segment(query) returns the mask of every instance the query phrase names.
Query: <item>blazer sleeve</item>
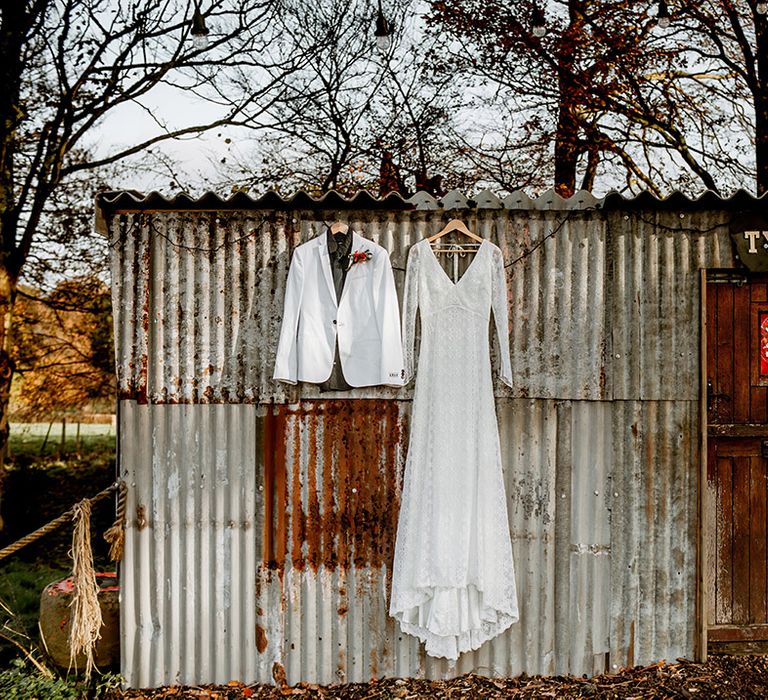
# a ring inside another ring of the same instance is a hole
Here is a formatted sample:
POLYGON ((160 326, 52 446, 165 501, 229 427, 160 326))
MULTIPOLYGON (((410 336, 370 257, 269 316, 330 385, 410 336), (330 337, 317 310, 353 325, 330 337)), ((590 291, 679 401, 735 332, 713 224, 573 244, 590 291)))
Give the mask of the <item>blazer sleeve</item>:
POLYGON ((493 252, 492 285, 492 307, 499 347, 500 380, 509 386, 513 388, 510 356, 509 337, 508 304, 508 298, 506 276, 502 253, 497 247, 493 252))
POLYGON ((402 386, 404 373, 403 365, 399 307, 393 272, 388 252, 382 248, 377 256, 377 262, 375 270, 373 292, 375 310, 381 341, 381 384, 393 386, 402 386))
POLYGON ((297 336, 300 311, 304 285, 304 264, 298 251, 294 251, 289 269, 286 285, 282 323, 276 355, 274 373, 273 378, 290 384, 296 384, 298 380, 298 341, 297 336))

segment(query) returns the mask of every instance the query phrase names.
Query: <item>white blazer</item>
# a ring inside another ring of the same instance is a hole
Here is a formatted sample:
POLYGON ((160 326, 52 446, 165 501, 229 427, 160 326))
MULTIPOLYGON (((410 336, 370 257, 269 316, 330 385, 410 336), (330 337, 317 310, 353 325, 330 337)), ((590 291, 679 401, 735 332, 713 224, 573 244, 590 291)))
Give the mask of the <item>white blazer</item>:
POLYGON ((372 259, 351 265, 348 271, 340 300, 336 300, 326 236, 325 232, 294 249, 287 279, 282 322, 273 378, 292 384, 298 381, 320 383, 327 380, 331 374, 337 336, 342 370, 345 378, 352 387, 379 385, 402 386, 404 374, 398 303, 391 264, 387 250, 353 232, 351 253, 370 251, 372 259))

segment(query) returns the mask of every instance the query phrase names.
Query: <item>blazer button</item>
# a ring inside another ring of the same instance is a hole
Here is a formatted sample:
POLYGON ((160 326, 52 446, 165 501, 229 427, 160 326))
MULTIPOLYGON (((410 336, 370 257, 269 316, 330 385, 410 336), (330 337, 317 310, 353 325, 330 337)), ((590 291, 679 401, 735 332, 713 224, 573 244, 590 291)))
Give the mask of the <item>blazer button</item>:
POLYGON ((335 325, 337 324, 337 321, 335 319, 331 322, 335 325))

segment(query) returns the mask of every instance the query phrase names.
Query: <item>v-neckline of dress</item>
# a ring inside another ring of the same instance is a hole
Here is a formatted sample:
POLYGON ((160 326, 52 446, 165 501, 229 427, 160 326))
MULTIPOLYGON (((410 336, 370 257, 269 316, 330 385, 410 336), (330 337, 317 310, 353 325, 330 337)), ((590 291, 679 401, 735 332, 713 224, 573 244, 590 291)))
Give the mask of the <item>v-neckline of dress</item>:
POLYGON ((454 282, 440 264, 432 248, 428 239, 424 239, 424 243, 430 254, 430 256, 433 260, 435 265, 448 283, 455 288, 466 278, 474 266, 481 251, 489 240, 484 239, 477 250, 474 258, 469 264, 464 272, 458 280, 454 282))

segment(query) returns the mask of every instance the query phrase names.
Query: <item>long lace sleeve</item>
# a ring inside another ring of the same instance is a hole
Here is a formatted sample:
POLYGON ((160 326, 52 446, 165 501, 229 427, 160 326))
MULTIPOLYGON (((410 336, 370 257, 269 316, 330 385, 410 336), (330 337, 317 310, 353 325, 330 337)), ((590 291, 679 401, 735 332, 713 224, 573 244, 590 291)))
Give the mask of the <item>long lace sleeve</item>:
POLYGON ((403 301, 402 329, 403 357, 405 374, 404 379, 404 384, 408 384, 415 375, 415 346, 416 318, 418 309, 420 256, 418 245, 413 245, 409 251, 406 272, 403 301))
POLYGON ((493 253, 492 284, 492 307, 499 346, 500 378, 506 385, 512 387, 512 374, 510 358, 509 339, 508 298, 506 276, 502 254, 500 248, 494 248, 493 253))

